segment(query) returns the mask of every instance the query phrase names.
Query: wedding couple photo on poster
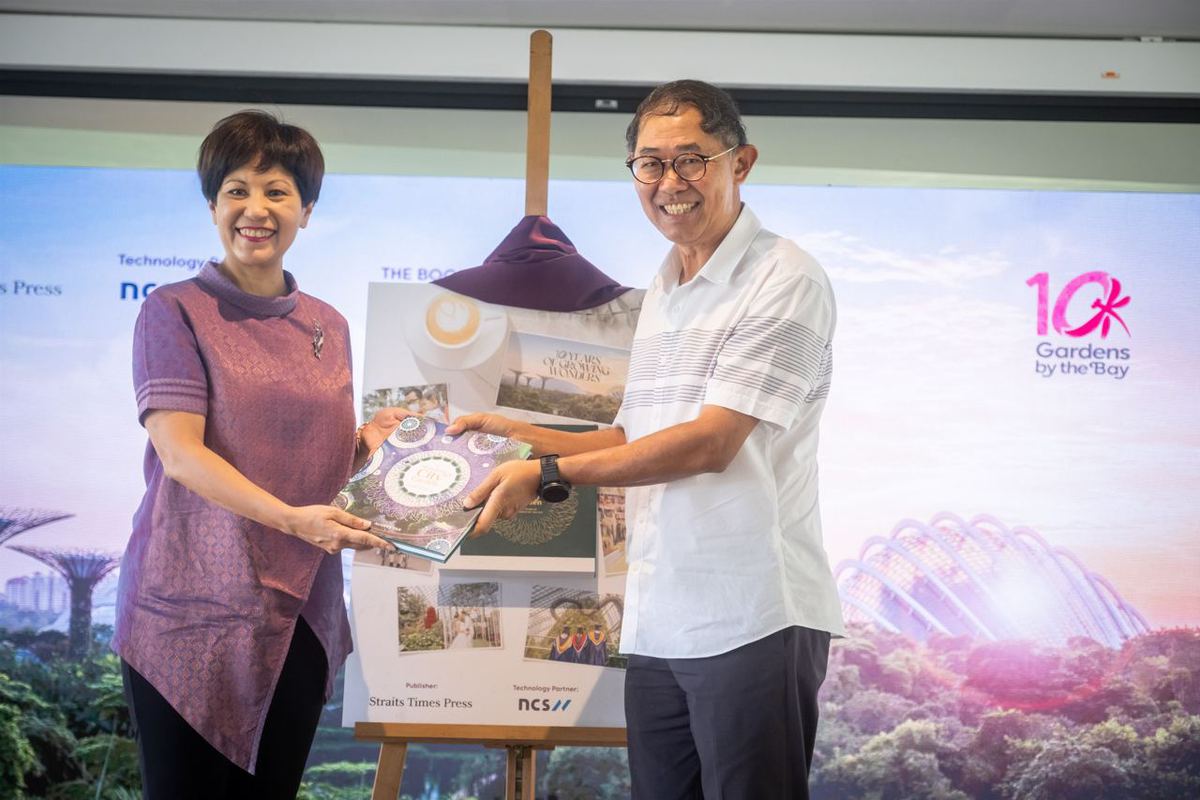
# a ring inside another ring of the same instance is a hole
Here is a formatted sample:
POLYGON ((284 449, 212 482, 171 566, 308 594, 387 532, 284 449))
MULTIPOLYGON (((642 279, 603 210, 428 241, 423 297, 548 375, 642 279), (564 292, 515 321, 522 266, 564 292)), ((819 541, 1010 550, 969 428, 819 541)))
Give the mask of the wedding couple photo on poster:
POLYGON ((493 649, 502 647, 501 603, 501 586, 496 581, 442 585, 401 586, 397 590, 397 614, 400 654, 455 649, 493 649))
POLYGON ((601 594, 562 587, 535 585, 532 589, 524 655, 526 659, 533 660, 624 669, 628 658, 619 653, 620 635, 624 606, 622 597, 615 593, 601 594))

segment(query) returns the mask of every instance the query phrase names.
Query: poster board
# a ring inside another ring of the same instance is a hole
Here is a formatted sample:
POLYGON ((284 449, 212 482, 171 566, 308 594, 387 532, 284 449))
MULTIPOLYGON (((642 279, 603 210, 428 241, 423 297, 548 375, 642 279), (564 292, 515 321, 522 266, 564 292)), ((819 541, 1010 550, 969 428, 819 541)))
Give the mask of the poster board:
MULTIPOLYGON (((623 727, 623 658, 619 653, 625 569, 623 503, 618 490, 576 490, 571 501, 554 507, 539 503, 442 564, 376 551, 357 553, 350 582, 356 648, 347 665, 343 722, 623 727)), ((364 419, 380 406, 397 405, 449 421, 470 411, 495 411, 513 419, 580 429, 608 426, 619 409, 631 343, 644 291, 633 289, 601 307, 570 313, 548 312, 485 304, 430 284, 372 284, 369 291, 363 389, 364 419)))

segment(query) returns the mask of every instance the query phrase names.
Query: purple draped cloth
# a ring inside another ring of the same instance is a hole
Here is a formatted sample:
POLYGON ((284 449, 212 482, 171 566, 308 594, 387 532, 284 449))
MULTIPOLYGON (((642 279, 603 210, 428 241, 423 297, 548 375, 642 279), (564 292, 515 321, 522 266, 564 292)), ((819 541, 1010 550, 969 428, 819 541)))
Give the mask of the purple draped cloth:
POLYGON ((487 303, 555 312, 573 312, 604 305, 629 290, 608 276, 581 256, 562 230, 547 217, 530 215, 523 218, 480 266, 463 270, 433 282, 440 286, 487 303))

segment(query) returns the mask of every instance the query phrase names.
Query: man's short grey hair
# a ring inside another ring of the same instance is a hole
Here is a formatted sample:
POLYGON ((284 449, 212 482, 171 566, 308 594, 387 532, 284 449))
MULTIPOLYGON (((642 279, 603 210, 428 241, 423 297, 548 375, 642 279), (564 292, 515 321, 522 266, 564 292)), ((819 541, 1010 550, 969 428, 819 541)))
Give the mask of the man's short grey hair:
POLYGON ((737 105, 729 93, 720 88, 702 81, 685 79, 671 82, 658 86, 640 103, 626 132, 627 151, 632 154, 635 150, 641 122, 644 117, 654 115, 671 116, 682 112, 685 107, 694 107, 699 111, 701 118, 701 128, 704 132, 717 138, 727 147, 748 144, 747 136, 737 105))

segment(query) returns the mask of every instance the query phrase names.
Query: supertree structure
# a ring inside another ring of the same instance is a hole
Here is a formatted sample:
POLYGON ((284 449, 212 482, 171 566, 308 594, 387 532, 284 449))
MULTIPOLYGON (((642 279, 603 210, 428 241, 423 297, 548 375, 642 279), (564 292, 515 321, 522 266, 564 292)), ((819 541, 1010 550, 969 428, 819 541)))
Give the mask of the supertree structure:
POLYGON ((1059 646, 1074 637, 1087 637, 1113 648, 1150 629, 1145 619, 1103 576, 1088 569, 1077 556, 1065 548, 1052 546, 1037 532, 1023 525, 1010 528, 994 517, 980 514, 968 521, 949 513, 940 513, 927 523, 903 519, 887 537, 876 536, 866 541, 858 558, 840 563, 835 571, 845 616, 848 622, 861 622, 923 640, 932 634, 963 635, 982 640, 1029 639, 1059 646))
POLYGON ((71 599, 69 629, 69 655, 77 660, 87 654, 91 639, 92 593, 98 583, 120 563, 120 556, 116 554, 82 549, 53 549, 14 545, 9 545, 11 549, 35 558, 51 567, 61 574, 68 584, 71 599))
POLYGON ((25 531, 36 527, 73 516, 68 513, 48 510, 8 507, 0 506, 0 545, 25 531))

